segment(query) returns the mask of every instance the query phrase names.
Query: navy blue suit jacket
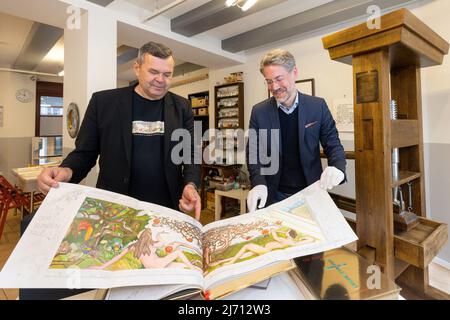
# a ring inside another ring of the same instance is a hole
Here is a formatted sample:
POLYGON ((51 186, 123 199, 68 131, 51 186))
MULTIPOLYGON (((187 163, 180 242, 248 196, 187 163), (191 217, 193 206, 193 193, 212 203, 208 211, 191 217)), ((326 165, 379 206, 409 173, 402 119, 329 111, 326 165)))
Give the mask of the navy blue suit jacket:
MULTIPOLYGON (((298 117, 299 129, 298 133, 299 137, 300 160, 308 186, 320 179, 322 168, 320 156, 320 143, 328 159, 328 165, 338 168, 345 174, 346 162, 344 149, 340 141, 334 120, 324 99, 299 93, 298 117)), ((283 154, 281 147, 281 131, 278 138, 271 135, 271 129, 280 129, 280 122, 276 100, 273 97, 254 106, 252 110, 249 128, 257 131, 257 142, 250 140, 247 146, 247 163, 252 187, 262 184, 268 186, 268 194, 267 205, 272 204, 279 185, 281 172, 281 158, 283 154), (257 155, 260 143, 267 149, 266 154, 279 154, 280 169, 273 174, 265 175, 261 172, 271 166, 257 155), (258 131, 262 129, 267 129, 267 133, 258 131), (272 138, 275 143, 270 144, 272 138), (257 161, 248 161, 253 159, 257 161)))

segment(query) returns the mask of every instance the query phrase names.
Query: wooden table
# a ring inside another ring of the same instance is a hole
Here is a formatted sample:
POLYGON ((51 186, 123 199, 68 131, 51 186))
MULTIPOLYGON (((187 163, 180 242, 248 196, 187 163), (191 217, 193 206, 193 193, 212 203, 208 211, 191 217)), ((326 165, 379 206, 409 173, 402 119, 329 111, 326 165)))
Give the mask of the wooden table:
POLYGON ((240 212, 238 213, 242 214, 247 212, 246 205, 246 201, 249 190, 238 189, 234 189, 229 191, 223 191, 215 189, 215 219, 216 221, 220 220, 222 211, 222 197, 226 197, 239 200, 240 204, 240 212))
POLYGON ((201 184, 200 189, 201 205, 202 209, 205 208, 206 201, 205 180, 209 170, 213 169, 217 169, 222 171, 224 177, 227 178, 236 173, 236 170, 240 168, 243 165, 237 164, 232 165, 210 164, 202 164, 201 167, 201 184))
POLYGON ((30 167, 16 168, 12 169, 12 173, 15 178, 15 186, 19 187, 24 193, 30 193, 30 205, 29 212, 31 213, 34 208, 34 194, 39 191, 37 184, 37 178, 42 171, 45 167, 49 167, 58 166, 58 163, 54 163, 50 164, 30 167))

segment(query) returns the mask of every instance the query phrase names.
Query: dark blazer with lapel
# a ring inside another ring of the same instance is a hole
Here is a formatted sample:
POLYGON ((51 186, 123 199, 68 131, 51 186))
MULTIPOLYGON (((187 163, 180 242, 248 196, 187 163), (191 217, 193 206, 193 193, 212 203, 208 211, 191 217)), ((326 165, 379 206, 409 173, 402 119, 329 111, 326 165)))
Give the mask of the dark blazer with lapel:
MULTIPOLYGON (((128 194, 131 170, 132 138, 132 106, 134 86, 124 88, 102 91, 93 94, 87 109, 75 143, 76 147, 64 160, 60 166, 72 168, 73 172, 71 182, 78 183, 84 178, 95 165, 98 155, 100 171, 96 187, 123 194, 128 194)), ((170 92, 169 91, 164 98, 165 128, 164 141, 164 153, 165 173, 173 204, 173 208, 178 208, 178 202, 181 196, 184 185, 189 182, 194 182, 198 187, 200 183, 200 166, 193 164, 193 140, 194 120, 190 104, 188 100, 170 92), (179 142, 171 140, 172 132, 178 128, 186 128, 191 134, 191 164, 176 165, 171 160, 171 150, 179 142)))
MULTIPOLYGON (((336 167, 345 173, 346 162, 344 150, 339 138, 335 123, 324 99, 299 93, 299 114, 299 133, 291 133, 299 135, 300 162, 304 172, 307 183, 309 185, 319 180, 322 172, 322 168, 320 154, 320 143, 328 159, 328 165, 336 167)), ((258 146, 260 142, 264 144, 267 149, 267 154, 278 153, 280 156, 280 169, 274 175, 261 175, 261 169, 269 167, 270 164, 263 165, 261 160, 255 153, 258 149, 249 147, 250 143, 247 146, 247 161, 252 187, 261 184, 268 186, 268 198, 267 205, 272 203, 279 185, 281 172, 281 159, 283 151, 281 147, 281 131, 279 135, 278 143, 271 145, 270 140, 277 137, 271 137, 271 129, 280 129, 280 122, 276 100, 273 97, 254 106, 252 110, 249 128, 256 130, 258 142, 253 145, 258 146), (267 139, 261 139, 260 133, 258 133, 260 129, 267 129, 267 139), (251 163, 249 159, 257 159, 256 163, 251 163)))

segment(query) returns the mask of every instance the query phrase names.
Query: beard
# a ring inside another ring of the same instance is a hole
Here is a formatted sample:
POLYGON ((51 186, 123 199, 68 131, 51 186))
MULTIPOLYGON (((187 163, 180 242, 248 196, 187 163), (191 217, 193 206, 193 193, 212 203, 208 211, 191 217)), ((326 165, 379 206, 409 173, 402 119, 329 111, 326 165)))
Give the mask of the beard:
POLYGON ((282 104, 283 104, 288 100, 290 99, 292 95, 285 89, 281 89, 283 90, 278 90, 274 92, 273 93, 274 98, 276 99, 277 103, 282 104))

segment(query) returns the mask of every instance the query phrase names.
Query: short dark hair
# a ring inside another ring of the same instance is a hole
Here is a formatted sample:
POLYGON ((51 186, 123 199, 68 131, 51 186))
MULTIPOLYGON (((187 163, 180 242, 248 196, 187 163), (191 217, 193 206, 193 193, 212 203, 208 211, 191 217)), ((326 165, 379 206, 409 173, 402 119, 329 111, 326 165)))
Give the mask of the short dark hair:
POLYGON ((137 58, 137 62, 141 65, 144 61, 146 53, 147 54, 149 54, 155 57, 163 59, 166 59, 174 55, 171 49, 164 45, 160 43, 153 42, 149 42, 145 44, 139 49, 139 53, 137 58))

